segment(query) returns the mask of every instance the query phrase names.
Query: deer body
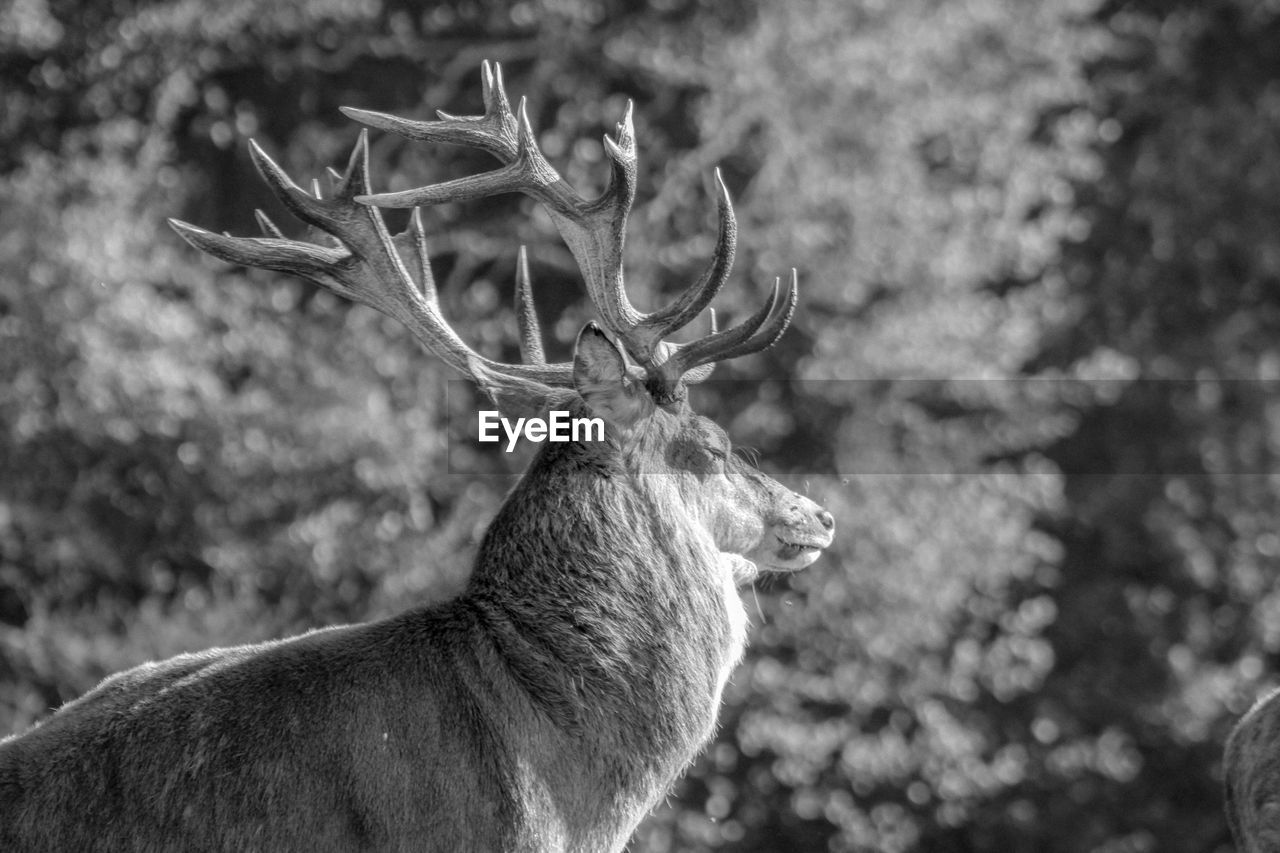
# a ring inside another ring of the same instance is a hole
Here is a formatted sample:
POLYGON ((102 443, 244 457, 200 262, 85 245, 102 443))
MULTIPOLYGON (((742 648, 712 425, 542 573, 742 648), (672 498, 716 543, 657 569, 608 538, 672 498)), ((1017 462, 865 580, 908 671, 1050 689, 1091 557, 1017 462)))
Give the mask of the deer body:
POLYGON ((457 600, 370 624, 325 629, 280 642, 187 655, 117 674, 28 734, 0 747, 0 815, 21 815, 0 832, 3 850, 126 849, 138 838, 149 838, 157 849, 187 849, 192 838, 218 838, 217 849, 616 850, 711 734, 724 678, 743 650, 742 605, 709 534, 669 513, 654 517, 643 479, 591 470, 590 447, 551 445, 542 453, 586 456, 583 472, 540 458, 497 515, 483 544, 469 588, 457 600), (616 526, 617 511, 649 523, 616 526), (569 495, 560 507, 546 508, 547 494, 569 495))
MULTIPOLYGON (((644 374, 592 323, 579 336, 572 365, 546 365, 539 356, 507 371, 469 352, 438 317, 421 243, 419 280, 411 282, 376 212, 353 200, 364 168, 354 159, 331 202, 310 197, 296 204, 341 240, 351 255, 279 238, 245 241, 179 228, 186 239, 217 255, 301 273, 332 289, 428 327, 432 346, 504 401, 516 396, 606 420, 606 441, 545 444, 493 520, 479 548, 469 584, 458 597, 367 624, 322 629, 286 640, 184 655, 117 674, 25 734, 0 741, 0 849, 7 851, 351 850, 422 851, 617 851, 711 736, 724 683, 743 651, 747 624, 737 586, 752 579, 758 566, 787 571, 809 565, 831 541, 832 516, 732 456, 723 430, 690 410, 682 395, 686 374, 709 360, 768 345, 785 326, 772 301, 753 320, 658 360, 657 340, 628 341, 625 328, 614 330, 644 374), (428 299, 407 311, 387 304, 382 277, 388 269, 413 293, 396 291, 396 300, 428 299), (352 262, 377 267, 378 277, 352 272, 352 262)), ((502 92, 486 69, 486 104, 502 92)))

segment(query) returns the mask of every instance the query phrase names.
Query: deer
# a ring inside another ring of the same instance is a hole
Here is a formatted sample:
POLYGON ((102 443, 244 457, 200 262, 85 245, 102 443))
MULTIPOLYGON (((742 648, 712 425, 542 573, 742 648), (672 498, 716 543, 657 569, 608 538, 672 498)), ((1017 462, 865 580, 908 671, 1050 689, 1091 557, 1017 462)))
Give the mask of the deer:
POLYGON ((307 239, 290 239, 260 210, 261 237, 221 236, 175 219, 169 225, 193 247, 227 263, 293 275, 394 318, 434 355, 505 407, 565 411, 604 420, 604 440, 542 443, 483 534, 465 587, 452 599, 423 602, 382 620, 317 629, 288 639, 184 654, 117 673, 28 730, 0 741, 0 849, 8 851, 569 851, 618 851, 713 736, 724 685, 743 654, 748 624, 739 590, 762 572, 793 572, 811 565, 834 540, 833 515, 737 457, 723 428, 690 409, 687 391, 721 361, 765 350, 788 328, 797 302, 796 272, 741 322, 679 343, 666 339, 701 315, 731 274, 737 226, 727 188, 717 171, 719 238, 701 277, 665 306, 645 314, 634 308, 624 288, 622 256, 627 219, 636 194, 637 159, 631 105, 604 146, 611 170, 608 186, 596 200, 582 197, 550 166, 536 144, 523 98, 513 112, 498 64, 482 64, 483 115, 421 121, 343 107, 363 127, 344 172, 329 171, 330 191, 301 189, 255 142, 248 147, 261 177, 289 211, 312 228, 307 239), (569 362, 547 362, 522 246, 515 299, 521 360, 502 364, 474 350, 445 321, 431 270, 420 207, 515 192, 529 196, 548 211, 574 258, 598 317, 580 330, 569 362), (368 128, 481 149, 501 162, 496 169, 403 192, 374 193, 370 182, 368 128), (392 237, 381 209, 412 208, 408 227, 392 237))
POLYGON ((1227 739, 1224 754, 1224 773, 1225 807, 1230 829, 1239 853, 1269 853, 1280 848, 1280 755, 1275 748, 1280 732, 1280 689, 1276 689, 1260 698, 1237 724, 1227 739))

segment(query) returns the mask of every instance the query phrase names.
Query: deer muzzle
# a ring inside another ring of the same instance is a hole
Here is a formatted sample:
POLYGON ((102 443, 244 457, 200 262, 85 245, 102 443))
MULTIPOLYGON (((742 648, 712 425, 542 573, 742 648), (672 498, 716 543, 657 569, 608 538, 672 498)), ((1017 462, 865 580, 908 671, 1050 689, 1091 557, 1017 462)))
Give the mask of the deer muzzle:
POLYGON ((750 558, 763 568, 779 571, 794 571, 810 566, 833 541, 835 523, 832 514, 806 497, 792 493, 783 503, 777 516, 769 520, 762 540, 750 558))

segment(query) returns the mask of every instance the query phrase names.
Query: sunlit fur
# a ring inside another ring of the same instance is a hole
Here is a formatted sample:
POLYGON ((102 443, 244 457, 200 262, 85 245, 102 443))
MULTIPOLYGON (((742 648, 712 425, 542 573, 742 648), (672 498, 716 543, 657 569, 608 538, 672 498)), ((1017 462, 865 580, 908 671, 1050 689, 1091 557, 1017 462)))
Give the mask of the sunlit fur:
POLYGON ((1224 772, 1227 816, 1240 853, 1272 853, 1280 848, 1280 749, 1280 691, 1274 691, 1258 702, 1238 724, 1228 739, 1225 752, 1224 772))
POLYGON ((818 549, 831 542, 831 516, 733 457, 719 428, 681 404, 658 408, 634 387, 612 379, 607 340, 579 344, 579 392, 567 401, 575 416, 608 412, 609 441, 591 444, 546 444, 508 497, 482 540, 469 586, 455 601, 417 607, 379 622, 321 630, 283 641, 185 655, 119 673, 23 735, 0 742, 0 851, 371 850, 460 851, 617 851, 711 735, 725 678, 742 653, 746 620, 735 584, 754 575, 754 564, 790 568, 817 555, 777 544, 800 539, 818 549))

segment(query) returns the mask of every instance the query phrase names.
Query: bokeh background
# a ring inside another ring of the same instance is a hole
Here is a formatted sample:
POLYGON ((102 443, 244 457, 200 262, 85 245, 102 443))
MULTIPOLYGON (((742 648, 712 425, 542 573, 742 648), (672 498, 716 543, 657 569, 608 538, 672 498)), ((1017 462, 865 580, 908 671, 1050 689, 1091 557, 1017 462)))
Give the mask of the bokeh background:
MULTIPOLYGON (((717 303, 730 320, 793 264, 801 270, 801 305, 792 330, 775 350, 724 366, 698 399, 764 467, 825 504, 839 520, 837 543, 812 569, 747 592, 754 641, 728 689, 719 738, 635 837, 634 851, 1027 851, 1200 853, 1231 850, 1221 806, 1221 742, 1280 666, 1280 4, 1270 0, 739 0, 433 0, 172 0, 8 0, 0 5, 0 733, 21 729, 111 672, 148 659, 383 615, 460 587, 479 535, 512 481, 509 462, 491 455, 451 474, 445 374, 390 321, 282 277, 204 259, 164 227, 166 216, 250 235, 254 207, 280 212, 251 169, 245 140, 253 136, 300 181, 344 163, 358 130, 336 110, 347 104, 419 117, 478 110, 480 60, 502 61, 512 95, 526 94, 544 151, 577 187, 598 191, 606 175, 600 140, 633 98, 642 160, 639 201, 628 235, 632 298, 649 308, 700 272, 715 240, 711 172, 718 164, 737 203, 742 236, 736 275, 717 303)), ((523 199, 505 197, 429 211, 430 242, 448 316, 486 353, 513 358, 511 291, 516 245, 528 243, 552 357, 562 357, 587 312, 576 270, 545 215, 523 199)), ((481 154, 374 134, 372 158, 379 188, 397 189, 491 167, 481 154)))

